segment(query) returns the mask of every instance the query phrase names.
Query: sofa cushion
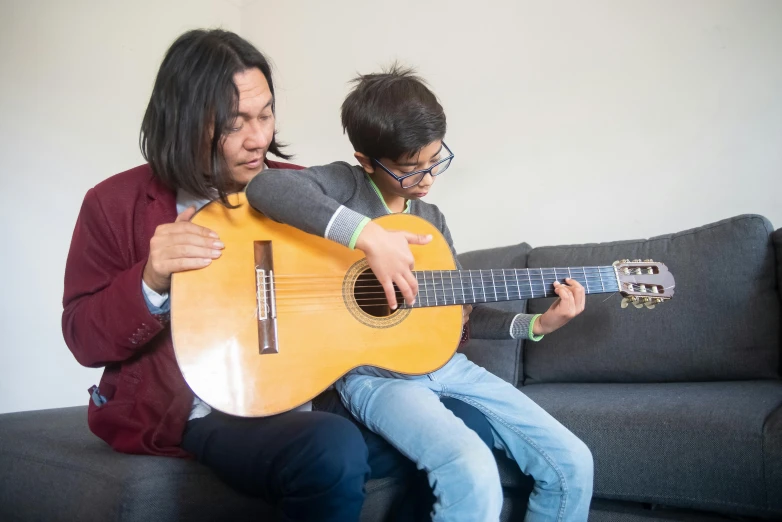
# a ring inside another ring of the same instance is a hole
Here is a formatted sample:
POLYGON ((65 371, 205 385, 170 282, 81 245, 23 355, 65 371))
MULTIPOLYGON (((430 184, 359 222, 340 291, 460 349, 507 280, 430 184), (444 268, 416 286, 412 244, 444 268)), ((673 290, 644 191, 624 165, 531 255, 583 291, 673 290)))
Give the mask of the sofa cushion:
MULTIPOLYGON (((653 382, 735 380, 778 378, 780 353, 780 308, 774 252, 770 242, 771 224, 761 216, 744 215, 683 232, 644 240, 537 248, 530 251, 528 267, 553 267, 609 264, 618 259, 653 259, 664 263, 675 277, 676 287, 673 299, 652 309, 620 308, 620 295, 588 295, 586 310, 568 325, 537 343, 525 342, 524 359, 525 383, 558 382, 653 382)), ((528 305, 530 313, 542 313, 550 306, 552 299, 534 299, 528 305)))
MULTIPOLYGON (((0 520, 93 521, 151 521, 276 520, 274 509, 264 501, 237 493, 222 482, 207 468, 191 460, 117 453, 90 432, 86 420, 86 407, 67 408, 0 415, 0 520)), ((402 484, 392 478, 368 481, 366 488, 368 496, 362 514, 362 521, 382 520, 402 488, 402 484)))
POLYGON ((708 513, 664 506, 599 499, 593 499, 590 509, 589 522, 727 522, 736 521, 735 517, 724 516, 713 513, 708 513))
MULTIPOLYGON (((782 227, 772 234, 772 241, 775 247, 777 279, 777 290, 780 301, 780 319, 782 323, 782 227)), ((782 332, 780 332, 780 351, 782 354, 782 332)), ((780 358, 780 374, 782 374, 782 355, 780 358)))
POLYGON ((782 406, 780 406, 767 419, 764 427, 763 442, 765 457, 765 478, 769 491, 768 501, 770 509, 782 513, 782 406))
POLYGON ((782 507, 775 497, 779 493, 778 480, 763 473, 770 468, 780 470, 782 454, 780 445, 782 423, 777 422, 773 434, 764 433, 764 425, 782 405, 782 381, 734 381, 699 383, 578 384, 539 384, 522 387, 522 391, 582 439, 592 451, 595 462, 594 496, 601 498, 643 502, 741 515, 782 516, 782 507))
MULTIPOLYGON (((518 384, 523 375, 521 351, 521 342, 514 340, 493 340, 471 339, 458 350, 464 353, 470 360, 514 385, 518 384)), ((513 246, 473 251, 459 255, 458 260, 464 269, 519 268, 525 268, 528 253, 531 249, 530 245, 523 243, 513 246)), ((480 305, 516 313, 524 313, 526 309, 526 300, 480 305)))

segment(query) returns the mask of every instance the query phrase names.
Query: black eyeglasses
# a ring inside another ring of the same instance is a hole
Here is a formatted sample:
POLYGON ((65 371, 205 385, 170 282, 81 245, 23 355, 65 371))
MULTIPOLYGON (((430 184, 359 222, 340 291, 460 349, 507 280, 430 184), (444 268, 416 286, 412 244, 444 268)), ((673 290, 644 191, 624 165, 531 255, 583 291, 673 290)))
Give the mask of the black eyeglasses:
POLYGON ((442 142, 442 147, 448 154, 447 158, 442 159, 430 167, 426 169, 416 171, 399 176, 395 174, 387 168, 378 160, 373 158, 374 162, 395 179, 400 182, 401 188, 410 188, 419 184, 424 178, 426 174, 430 174, 434 177, 440 175, 448 169, 454 157, 452 152, 444 142, 442 142))

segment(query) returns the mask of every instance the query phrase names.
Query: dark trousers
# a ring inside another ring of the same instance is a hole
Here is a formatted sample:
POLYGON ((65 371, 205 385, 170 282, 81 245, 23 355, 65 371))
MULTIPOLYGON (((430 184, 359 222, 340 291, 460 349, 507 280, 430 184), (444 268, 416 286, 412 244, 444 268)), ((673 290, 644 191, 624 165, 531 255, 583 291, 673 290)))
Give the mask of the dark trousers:
MULTIPOLYGON (((342 522, 358 522, 364 498, 364 484, 368 478, 397 477, 407 479, 411 488, 395 516, 398 521, 426 520, 432 506, 433 496, 423 473, 383 439, 357 423, 344 408, 335 392, 325 392, 313 402, 314 412, 290 412, 267 418, 239 418, 214 411, 205 417, 188 422, 183 438, 182 447, 211 469, 227 484, 240 492, 263 499, 277 506, 283 521, 342 522)), ((492 436, 488 422, 479 411, 463 402, 446 398, 443 403, 481 436, 491 448, 492 436)))

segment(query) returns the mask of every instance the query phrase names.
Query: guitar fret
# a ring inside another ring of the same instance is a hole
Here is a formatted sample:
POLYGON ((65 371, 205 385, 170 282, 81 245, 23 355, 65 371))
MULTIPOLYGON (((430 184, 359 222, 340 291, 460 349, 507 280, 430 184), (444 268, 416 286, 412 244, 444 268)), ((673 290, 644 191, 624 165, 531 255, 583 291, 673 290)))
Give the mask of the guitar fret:
POLYGON ((444 271, 440 271, 440 278, 443 296, 442 294, 442 302, 445 306, 449 304, 447 300, 447 294, 446 296, 447 290, 446 283, 444 275, 444 271))
POLYGON ((464 288, 464 284, 462 276, 462 270, 459 270, 459 275, 460 283, 462 298, 462 304, 466 303, 464 288))
POLYGON ((451 287, 453 299, 453 304, 456 304, 456 300, 454 284, 453 279, 453 271, 449 271, 449 275, 451 282, 451 287))
MULTIPOLYGON (((418 273, 414 272, 414 275, 418 284, 418 293, 414 296, 416 304, 420 302, 420 296, 421 290, 420 283, 418 283, 418 273)), ((408 304, 405 299, 405 305, 407 306, 408 304)), ((411 307, 416 305, 414 304, 409 306, 411 306, 411 307)))
POLYGON ((427 282, 426 281, 426 272, 424 272, 424 278, 423 276, 424 283, 425 289, 426 287, 427 297, 427 306, 431 306, 431 299, 430 290, 431 290, 427 282))
POLYGON ((505 285, 506 293, 506 299, 510 300, 510 296, 507 284, 507 280, 505 276, 505 269, 502 269, 502 273, 504 285, 505 285))
POLYGON ((419 274, 421 274, 423 281, 418 281, 418 274, 415 275, 419 285, 419 298, 417 302, 419 306, 423 306, 423 301, 422 297, 426 298, 428 306, 428 294, 425 282, 425 272, 419 274), (421 292, 422 288, 424 292, 422 296, 421 292))
POLYGON ((586 272, 585 267, 581 267, 583 277, 584 277, 585 286, 586 290, 586 294, 590 292, 589 285, 589 281, 586 275, 586 272))

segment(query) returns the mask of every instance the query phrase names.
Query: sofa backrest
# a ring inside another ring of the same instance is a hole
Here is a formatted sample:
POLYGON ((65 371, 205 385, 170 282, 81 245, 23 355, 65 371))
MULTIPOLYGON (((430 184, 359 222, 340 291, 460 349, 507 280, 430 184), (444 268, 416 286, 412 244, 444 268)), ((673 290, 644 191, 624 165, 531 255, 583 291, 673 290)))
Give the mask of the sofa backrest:
MULTIPOLYGON (((491 340, 471 339, 458 350, 463 353, 472 361, 514 385, 518 385, 523 375, 522 360, 522 346, 521 341, 509 340, 505 341, 491 340)), ((470 252, 458 256, 458 260, 464 269, 510 268, 525 268, 528 254, 532 247, 526 243, 516 245, 470 252)), ((526 301, 512 301, 508 302, 483 305, 523 314, 526 310, 526 301)))
MULTIPOLYGON (((772 234, 772 242, 775 248, 777 273, 777 292, 780 298, 780 324, 782 324, 782 227, 772 234)), ((782 354, 782 327, 780 327, 780 353, 782 354)), ((782 355, 780 357, 780 373, 782 376, 782 355)))
MULTIPOLYGON (((528 254, 527 265, 532 268, 610 264, 619 259, 652 259, 665 263, 676 279, 675 297, 653 309, 620 308, 621 295, 588 295, 586 310, 569 324, 538 342, 526 342, 524 348, 524 383, 559 382, 658 382, 769 379, 780 378, 780 299, 778 281, 782 280, 782 268, 776 258, 782 258, 782 235, 775 233, 777 256, 771 238, 773 228, 763 216, 742 215, 693 229, 643 240, 535 248, 528 254)), ((543 313, 553 299, 535 299, 528 302, 528 313, 543 313)))

